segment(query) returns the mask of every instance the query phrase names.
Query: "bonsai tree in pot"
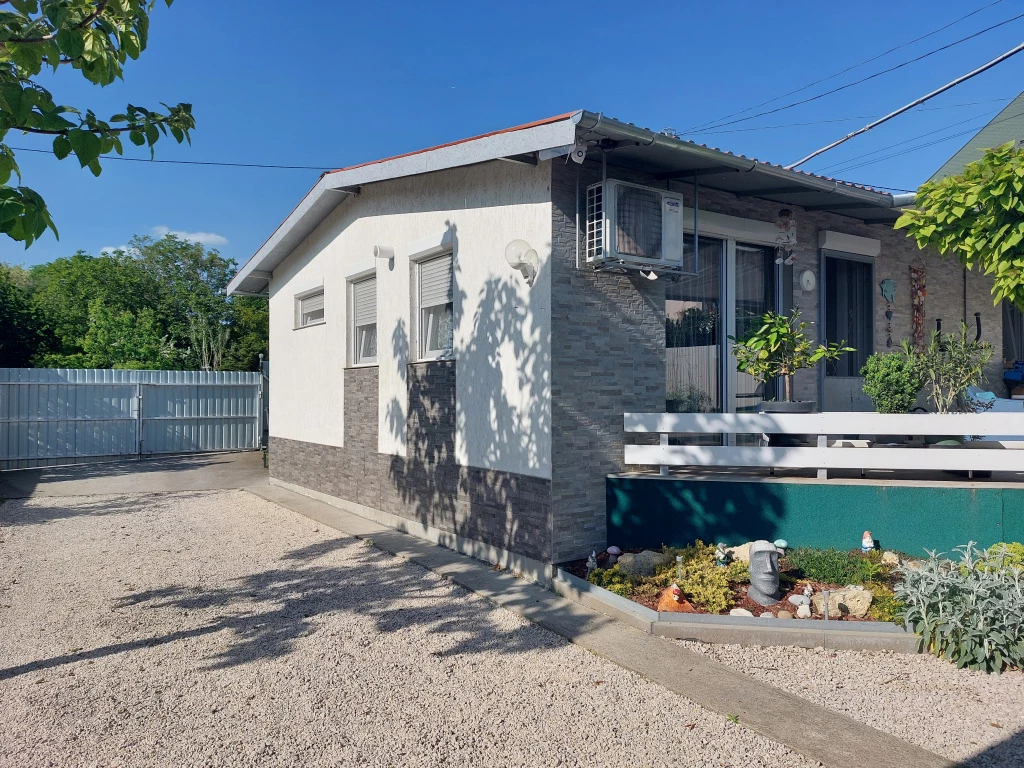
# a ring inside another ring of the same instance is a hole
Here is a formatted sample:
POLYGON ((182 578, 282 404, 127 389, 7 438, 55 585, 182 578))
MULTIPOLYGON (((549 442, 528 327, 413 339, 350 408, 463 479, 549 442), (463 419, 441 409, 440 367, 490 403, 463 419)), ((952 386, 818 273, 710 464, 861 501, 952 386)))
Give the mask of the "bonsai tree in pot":
POLYGON ((732 351, 737 360, 737 370, 754 376, 762 385, 775 378, 781 378, 783 385, 783 403, 762 403, 762 410, 780 412, 810 412, 814 406, 814 401, 793 402, 792 376, 799 370, 812 367, 823 361, 836 360, 843 354, 855 351, 844 342, 814 345, 806 336, 806 323, 799 320, 800 313, 795 310, 790 316, 769 312, 762 316, 762 325, 745 339, 729 338, 734 344, 732 351))

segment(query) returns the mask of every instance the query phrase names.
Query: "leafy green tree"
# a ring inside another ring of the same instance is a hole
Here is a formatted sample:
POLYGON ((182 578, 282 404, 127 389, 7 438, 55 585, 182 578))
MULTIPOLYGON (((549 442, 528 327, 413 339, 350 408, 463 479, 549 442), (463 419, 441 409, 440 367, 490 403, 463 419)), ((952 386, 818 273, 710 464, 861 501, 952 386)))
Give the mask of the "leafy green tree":
POLYGON ((43 335, 40 322, 29 293, 25 290, 23 277, 16 268, 0 265, 0 367, 26 367, 39 346, 43 335))
POLYGON ((78 251, 73 256, 33 267, 31 273, 33 301, 42 319, 49 343, 39 350, 36 365, 67 367, 59 360, 84 352, 83 343, 90 324, 90 304, 96 299, 109 308, 136 313, 146 307, 155 308, 160 302, 162 290, 157 280, 147 272, 139 260, 121 252, 94 257, 78 251))
POLYGON ((1010 143, 987 151, 981 159, 968 165, 962 173, 922 185, 917 192, 914 209, 906 211, 896 222, 895 227, 906 229, 920 248, 935 247, 941 254, 955 256, 968 270, 977 266, 994 279, 992 293, 996 302, 1005 299, 1024 310, 1024 151, 1010 143))
MULTIPOLYGON (((26 186, 8 186, 13 174, 22 180, 13 150, 2 141, 11 130, 53 136, 53 154, 61 160, 74 153, 81 166, 97 176, 101 173, 100 155, 112 152, 123 153, 121 136, 126 133, 133 145, 149 147, 152 156, 154 143, 168 134, 177 142, 190 141, 190 132, 195 126, 190 104, 164 105, 164 113, 129 104, 124 112, 103 120, 92 111, 55 103, 52 94, 37 81, 44 66, 56 72, 72 68, 91 83, 104 87, 123 77, 123 68, 129 59, 137 60, 146 47, 153 0, 3 0, 0 4, 0 232, 28 246, 48 229, 58 234, 42 196, 26 186)), ((164 0, 169 7, 173 0, 164 0)))
POLYGON ((230 301, 231 311, 229 324, 231 333, 221 366, 221 370, 248 371, 259 371, 259 354, 263 355, 265 359, 269 359, 269 308, 267 299, 256 297, 232 297, 230 301))
POLYGON ((177 357, 173 348, 166 336, 161 336, 161 329, 152 310, 147 308, 135 313, 125 310, 110 309, 97 299, 89 304, 90 325, 83 342, 85 367, 97 368, 146 369, 172 369, 176 367, 177 357))

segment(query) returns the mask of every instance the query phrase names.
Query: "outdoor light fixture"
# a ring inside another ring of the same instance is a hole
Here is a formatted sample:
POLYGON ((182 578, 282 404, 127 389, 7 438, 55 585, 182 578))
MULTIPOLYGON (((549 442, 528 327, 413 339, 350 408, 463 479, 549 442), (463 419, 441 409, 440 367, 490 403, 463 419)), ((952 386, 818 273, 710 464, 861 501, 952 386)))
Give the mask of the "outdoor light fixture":
POLYGON ((395 258, 395 252, 393 246, 385 246, 375 245, 373 248, 373 253, 375 258, 387 260, 389 261, 395 258))
POLYGON ((537 252, 525 240, 517 239, 510 242, 505 249, 505 259, 513 269, 520 271, 526 281, 527 285, 532 286, 536 277, 539 260, 537 252))
POLYGON ((658 275, 652 270, 645 270, 641 269, 640 274, 649 280, 653 281, 658 279, 658 275))

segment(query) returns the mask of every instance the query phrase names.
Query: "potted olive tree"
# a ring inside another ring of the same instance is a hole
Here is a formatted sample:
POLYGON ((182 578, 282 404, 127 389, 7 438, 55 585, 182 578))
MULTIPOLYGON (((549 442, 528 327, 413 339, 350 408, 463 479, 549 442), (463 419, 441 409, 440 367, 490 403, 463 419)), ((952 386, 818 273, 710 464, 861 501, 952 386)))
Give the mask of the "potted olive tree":
POLYGON ((775 378, 781 378, 783 386, 783 401, 763 401, 758 408, 763 412, 776 413, 813 413, 815 401, 793 401, 792 377, 798 370, 812 367, 823 361, 836 360, 843 354, 854 351, 845 341, 814 346, 805 333, 806 323, 799 320, 799 311, 795 311, 789 316, 769 312, 762 316, 762 325, 745 339, 729 338, 734 344, 732 352, 736 358, 738 371, 750 374, 763 384, 775 378))

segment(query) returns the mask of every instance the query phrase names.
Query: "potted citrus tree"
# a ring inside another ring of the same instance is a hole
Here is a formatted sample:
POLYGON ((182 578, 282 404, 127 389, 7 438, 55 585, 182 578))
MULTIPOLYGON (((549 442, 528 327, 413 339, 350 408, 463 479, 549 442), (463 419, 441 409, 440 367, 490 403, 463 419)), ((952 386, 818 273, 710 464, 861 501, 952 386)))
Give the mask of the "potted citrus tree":
POLYGON ((762 385, 777 377, 783 381, 783 399, 779 401, 765 401, 760 404, 759 411, 774 413, 812 413, 816 404, 812 401, 793 401, 793 375, 799 370, 812 367, 823 361, 837 360, 842 354, 855 351, 844 342, 814 345, 806 336, 806 323, 799 320, 800 314, 795 309, 790 316, 769 312, 762 316, 762 325, 744 339, 729 337, 734 344, 732 352, 737 361, 737 370, 754 376, 762 385))

